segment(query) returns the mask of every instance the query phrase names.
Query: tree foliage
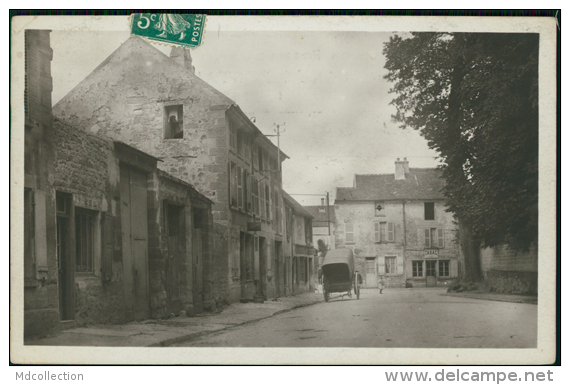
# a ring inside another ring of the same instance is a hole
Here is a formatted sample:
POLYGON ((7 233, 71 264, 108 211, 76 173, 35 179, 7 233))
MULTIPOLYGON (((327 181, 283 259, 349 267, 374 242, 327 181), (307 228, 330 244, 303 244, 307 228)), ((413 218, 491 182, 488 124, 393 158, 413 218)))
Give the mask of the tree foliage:
POLYGON ((393 118, 400 123, 400 127, 417 129, 427 140, 429 147, 439 152, 442 176, 446 181, 445 194, 449 208, 460 220, 469 226, 474 237, 485 246, 493 246, 505 243, 516 249, 526 249, 538 237, 538 54, 539 42, 537 34, 450 33, 413 33, 404 37, 395 35, 385 44, 383 52, 386 58, 387 80, 394 84, 390 91, 396 95, 391 103, 397 111, 393 118))

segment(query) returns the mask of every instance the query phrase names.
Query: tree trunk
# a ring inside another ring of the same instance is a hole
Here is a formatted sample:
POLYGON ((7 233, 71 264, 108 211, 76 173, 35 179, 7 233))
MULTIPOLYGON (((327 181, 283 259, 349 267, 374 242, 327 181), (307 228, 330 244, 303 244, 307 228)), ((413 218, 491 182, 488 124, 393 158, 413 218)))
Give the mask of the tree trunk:
POLYGON ((460 272, 460 281, 467 284, 478 283, 482 281, 481 265, 480 260, 480 242, 476 241, 473 237, 471 229, 465 224, 459 221, 459 238, 461 250, 463 254, 463 259, 462 268, 460 272))

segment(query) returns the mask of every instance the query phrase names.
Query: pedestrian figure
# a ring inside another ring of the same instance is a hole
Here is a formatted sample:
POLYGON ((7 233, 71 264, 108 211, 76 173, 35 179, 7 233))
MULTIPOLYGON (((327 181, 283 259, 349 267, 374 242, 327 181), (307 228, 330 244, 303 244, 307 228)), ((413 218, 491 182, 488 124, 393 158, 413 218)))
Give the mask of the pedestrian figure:
POLYGON ((380 276, 378 276, 378 281, 379 293, 382 294, 383 294, 384 284, 384 277, 380 276))

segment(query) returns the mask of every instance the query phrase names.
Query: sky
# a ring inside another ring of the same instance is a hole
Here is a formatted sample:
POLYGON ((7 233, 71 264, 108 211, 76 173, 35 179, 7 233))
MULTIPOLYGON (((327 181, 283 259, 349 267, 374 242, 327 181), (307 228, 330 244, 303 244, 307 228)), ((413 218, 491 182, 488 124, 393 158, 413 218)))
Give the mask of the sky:
MULTIPOLYGON (((333 203, 336 187, 352 187, 354 174, 393 173, 396 158, 407 157, 411 167, 435 167, 437 154, 428 148, 426 141, 416 131, 400 129, 390 118, 396 110, 389 104, 394 95, 388 92, 391 86, 383 77, 387 72, 384 68, 383 45, 392 33, 380 32, 312 32, 222 31, 206 32, 202 45, 191 52, 197 75, 236 102, 248 117, 255 118, 256 125, 264 134, 275 134, 274 129, 277 123, 284 130, 280 138, 280 147, 290 158, 283 163, 283 188, 303 205, 320 204, 320 197, 295 194, 330 194, 333 203)), ((129 32, 51 31, 53 92, 54 105, 129 37, 129 32)), ((171 47, 155 44, 163 52, 168 55, 171 47)))

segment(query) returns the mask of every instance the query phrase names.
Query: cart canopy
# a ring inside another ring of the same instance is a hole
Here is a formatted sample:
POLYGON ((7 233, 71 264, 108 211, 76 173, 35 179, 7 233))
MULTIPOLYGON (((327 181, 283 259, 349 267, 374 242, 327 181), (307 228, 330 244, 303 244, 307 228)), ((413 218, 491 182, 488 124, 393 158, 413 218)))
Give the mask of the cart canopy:
POLYGON ((347 276, 349 280, 354 273, 354 259, 353 255, 352 250, 348 249, 334 249, 328 251, 323 261, 322 269, 325 274, 327 273, 327 270, 341 268, 340 264, 347 267, 341 269, 346 271, 347 276), (337 265, 335 268, 333 265, 337 265))

